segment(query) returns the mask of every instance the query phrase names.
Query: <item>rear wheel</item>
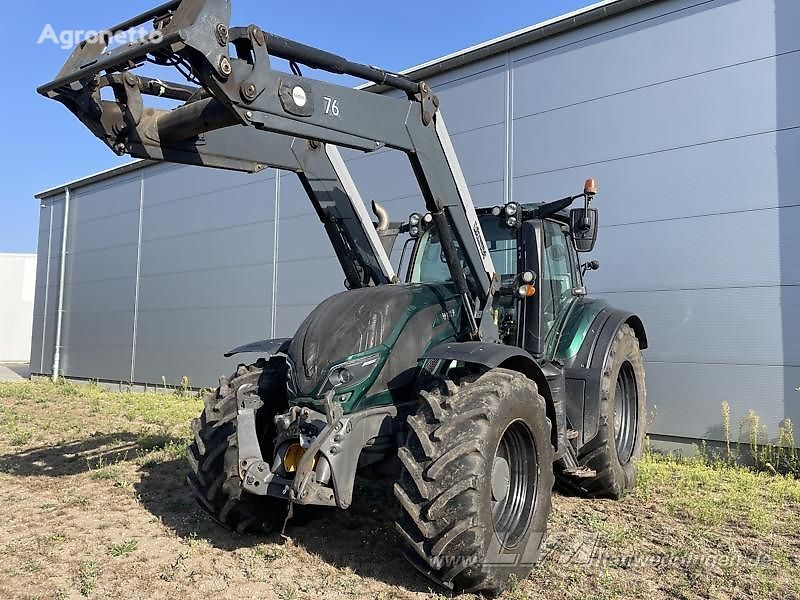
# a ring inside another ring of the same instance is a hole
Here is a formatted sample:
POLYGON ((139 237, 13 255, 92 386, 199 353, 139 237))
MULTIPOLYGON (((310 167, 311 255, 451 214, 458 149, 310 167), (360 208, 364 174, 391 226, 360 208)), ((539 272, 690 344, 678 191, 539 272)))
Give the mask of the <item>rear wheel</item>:
POLYGON ((190 469, 187 480, 199 505, 216 521, 226 527, 241 532, 269 532, 282 524, 287 511, 287 503, 279 499, 263 496, 255 496, 243 491, 238 464, 237 429, 237 392, 245 385, 251 385, 265 405, 258 410, 256 417, 259 439, 263 440, 261 451, 268 461, 272 455, 271 441, 274 437, 272 417, 283 409, 286 403, 285 386, 286 362, 279 358, 273 358, 268 361, 263 358, 251 366, 240 365, 232 378, 222 377, 218 388, 204 397, 205 407, 201 415, 192 424, 194 439, 187 452, 190 469))
POLYGON ((598 433, 593 439, 579 449, 578 464, 596 472, 595 477, 580 479, 563 472, 559 476, 560 480, 568 486, 590 496, 619 498, 628 490, 634 487, 636 479, 636 462, 641 456, 644 448, 646 397, 644 365, 638 339, 630 325, 623 325, 617 332, 604 365, 602 375, 598 433))
POLYGON ((539 395, 535 383, 516 372, 503 369, 494 369, 481 375, 468 375, 458 380, 438 379, 430 390, 421 392, 421 404, 416 414, 408 418, 409 434, 405 445, 398 449, 403 471, 394 491, 403 510, 395 525, 408 544, 406 556, 423 574, 457 591, 478 591, 493 594, 503 591, 511 574, 524 579, 536 562, 551 506, 553 448, 550 439, 551 431, 543 397, 539 395))

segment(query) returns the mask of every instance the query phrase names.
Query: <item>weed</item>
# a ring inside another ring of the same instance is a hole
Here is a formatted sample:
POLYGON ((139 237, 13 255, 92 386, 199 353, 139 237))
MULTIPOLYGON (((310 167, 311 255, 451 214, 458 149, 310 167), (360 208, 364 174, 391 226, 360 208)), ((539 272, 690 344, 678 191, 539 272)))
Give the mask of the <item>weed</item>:
POLYGON ((30 430, 13 427, 10 432, 9 443, 13 446, 23 446, 27 444, 31 439, 33 434, 30 430))
POLYGON ((174 561, 166 567, 164 569, 159 576, 163 581, 173 581, 184 562, 189 559, 191 553, 187 551, 185 552, 180 552, 174 561))
POLYGON ((42 567, 41 563, 33 559, 29 559, 24 562, 23 566, 23 570, 30 573, 34 573, 40 571, 42 567))
POLYGON ((100 564, 95 561, 82 561, 79 566, 77 580, 77 585, 79 593, 84 597, 88 597, 95 588, 97 579, 101 572, 100 564))
POLYGON ((138 546, 138 540, 127 540, 109 546, 107 550, 107 554, 112 557, 120 557, 125 556, 135 551, 138 546))
POLYGON ((174 389, 174 395, 181 397, 186 397, 191 395, 192 391, 190 385, 190 381, 188 376, 182 376, 179 386, 174 389))
POLYGON ((731 450, 730 427, 730 404, 725 400, 722 404, 722 418, 723 430, 726 446, 726 458, 729 464, 733 459, 731 450))
POLYGON ((296 587, 292 586, 288 586, 279 592, 278 590, 278 597, 282 600, 296 600, 298 593, 296 587))

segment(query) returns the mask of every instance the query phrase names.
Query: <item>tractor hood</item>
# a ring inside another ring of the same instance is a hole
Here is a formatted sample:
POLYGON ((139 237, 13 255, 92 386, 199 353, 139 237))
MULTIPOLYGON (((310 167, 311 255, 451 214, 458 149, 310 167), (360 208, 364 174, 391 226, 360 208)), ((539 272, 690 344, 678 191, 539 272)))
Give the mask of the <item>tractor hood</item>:
MULTIPOLYGON (((288 350, 290 368, 289 399, 304 400, 315 405, 333 386, 340 402, 352 407, 360 402, 372 386, 376 393, 387 392, 398 394, 400 389, 413 382, 420 356, 433 344, 457 337, 461 327, 460 303, 454 287, 447 284, 395 284, 349 290, 327 298, 314 309, 299 327, 288 350)), ((391 402, 392 398, 384 397, 383 401, 391 402)))

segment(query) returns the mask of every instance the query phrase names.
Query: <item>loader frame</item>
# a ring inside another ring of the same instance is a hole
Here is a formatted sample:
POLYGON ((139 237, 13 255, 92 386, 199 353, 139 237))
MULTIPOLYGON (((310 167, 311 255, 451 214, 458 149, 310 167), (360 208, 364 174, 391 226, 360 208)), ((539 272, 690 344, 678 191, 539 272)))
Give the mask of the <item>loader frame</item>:
POLYGON ((116 153, 147 159, 254 172, 270 167, 296 172, 324 227, 343 269, 348 288, 399 281, 361 197, 336 145, 368 153, 386 147, 405 152, 442 241, 446 263, 463 302, 473 340, 497 341, 497 329, 492 320, 480 318, 491 305, 498 281, 471 197, 434 94, 426 84, 277 36, 254 25, 243 28, 230 28, 230 0, 174 0, 113 27, 78 46, 53 81, 40 87, 38 92, 63 104, 116 153), (405 92, 404 99, 302 77, 298 64, 335 73, 357 76, 405 92), (178 69, 192 85, 168 82, 134 73, 147 62, 178 69), (153 31, 144 38, 121 47, 108 48, 114 34, 152 23, 153 31), (162 97, 180 104, 170 110, 145 105, 143 97, 162 97), (271 69, 270 56, 289 60, 293 74, 271 69), (115 100, 102 99, 101 89, 111 88, 115 100))

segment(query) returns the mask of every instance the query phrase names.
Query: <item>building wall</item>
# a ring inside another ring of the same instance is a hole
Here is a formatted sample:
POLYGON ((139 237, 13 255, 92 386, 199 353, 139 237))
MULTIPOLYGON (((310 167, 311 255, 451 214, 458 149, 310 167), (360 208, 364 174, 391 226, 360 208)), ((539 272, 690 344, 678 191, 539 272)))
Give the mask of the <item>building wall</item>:
POLYGON ((36 254, 16 254, 2 253, 0 257, 0 314, 0 362, 26 362, 30 353, 36 269, 36 254))
MULTIPOLYGON (((790 257, 800 255, 797 227, 800 211, 787 186, 800 157, 800 86, 795 75, 800 65, 800 36, 791 27, 800 17, 800 4, 791 0, 667 0, 606 19, 439 74, 430 80, 442 100, 442 109, 477 205, 551 200, 575 192, 589 175, 600 180, 601 235, 594 255, 603 267, 587 277, 591 293, 642 314, 652 344, 646 353, 652 433, 672 436, 720 439, 722 401, 731 403, 734 427, 748 410, 755 409, 773 432, 784 416, 800 419, 800 328, 798 322, 800 269, 790 257)), ((237 362, 218 356, 231 345, 273 335, 287 336, 320 299, 342 288, 342 275, 319 224, 294 175, 269 172, 253 176, 187 167, 161 165, 74 191, 69 225, 64 363, 67 375, 159 383, 188 375, 194 385, 207 385, 237 362)), ((396 219, 420 208, 421 199, 404 156, 383 149, 368 156, 344 152, 364 200, 378 199, 396 219)), ((36 315, 49 317, 34 354, 51 355, 53 273, 58 273, 59 197, 43 207, 39 258, 50 248, 49 272, 40 265, 36 315)))

